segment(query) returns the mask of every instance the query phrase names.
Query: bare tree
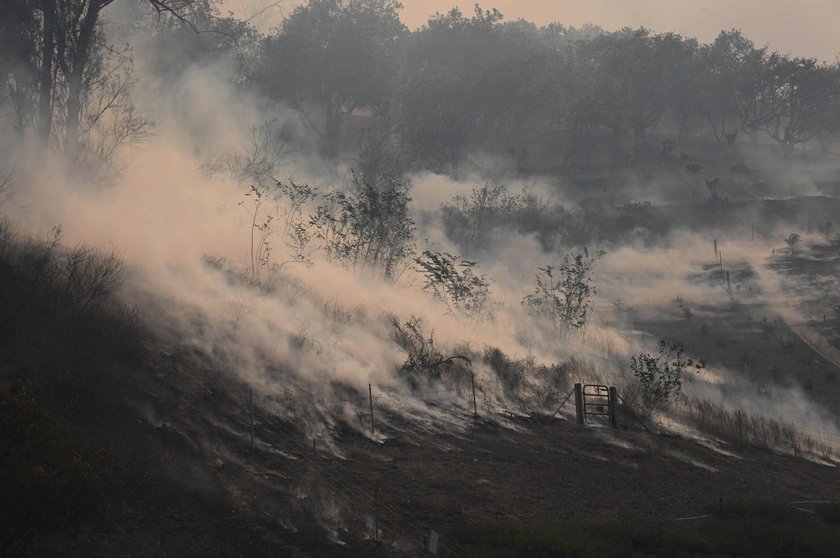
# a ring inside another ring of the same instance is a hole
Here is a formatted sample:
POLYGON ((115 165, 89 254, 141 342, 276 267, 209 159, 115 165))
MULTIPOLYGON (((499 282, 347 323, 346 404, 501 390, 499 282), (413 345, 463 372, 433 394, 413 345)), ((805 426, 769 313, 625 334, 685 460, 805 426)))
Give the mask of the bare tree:
MULTIPOLYGON (((21 50, 15 75, 21 77, 25 74, 31 76, 31 97, 36 135, 44 145, 49 143, 62 150, 72 160, 76 159, 83 146, 99 156, 109 156, 120 143, 142 137, 148 129, 149 122, 138 115, 129 99, 132 77, 128 52, 108 45, 105 41, 101 25, 102 14, 115 0, 13 0, 12 18, 8 26, 15 34, 14 44, 21 50)), ((144 0, 157 15, 166 14, 187 21, 194 6, 201 4, 200 0, 144 0)))

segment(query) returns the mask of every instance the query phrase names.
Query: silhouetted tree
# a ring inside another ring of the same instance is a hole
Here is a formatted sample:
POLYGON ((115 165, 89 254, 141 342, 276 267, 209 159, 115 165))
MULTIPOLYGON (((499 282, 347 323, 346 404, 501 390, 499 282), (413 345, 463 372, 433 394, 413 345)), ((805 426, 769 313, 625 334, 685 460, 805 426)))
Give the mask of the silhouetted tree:
POLYGON ((388 100, 396 68, 395 49, 397 42, 407 30, 396 14, 400 6, 395 0, 311 0, 297 8, 286 18, 278 32, 264 40, 255 77, 265 95, 285 102, 300 112, 308 126, 323 140, 324 153, 331 157, 336 155, 336 142, 345 119, 358 109, 380 110, 388 100))

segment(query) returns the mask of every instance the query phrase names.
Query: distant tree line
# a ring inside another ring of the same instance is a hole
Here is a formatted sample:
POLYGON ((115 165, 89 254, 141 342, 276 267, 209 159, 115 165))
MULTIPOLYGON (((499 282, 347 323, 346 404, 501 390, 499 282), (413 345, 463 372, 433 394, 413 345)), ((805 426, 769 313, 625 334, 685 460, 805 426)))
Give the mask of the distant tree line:
MULTIPOLYGON (((311 0, 291 11, 279 27, 263 37, 246 22, 222 15, 213 0, 146 0, 134 6, 145 49, 164 88, 191 65, 224 62, 235 85, 260 93, 264 99, 294 108, 321 143, 322 155, 338 156, 342 131, 351 117, 372 117, 377 126, 398 138, 411 167, 444 170, 458 165, 474 149, 508 150, 533 141, 550 146, 560 166, 573 162, 588 138, 610 138, 620 157, 651 143, 651 135, 702 136, 727 146, 740 136, 772 138, 786 155, 807 142, 829 150, 840 134, 840 66, 808 58, 792 57, 755 44, 738 30, 724 31, 709 45, 675 33, 655 33, 643 28, 606 32, 594 26, 575 28, 556 23, 541 27, 522 20, 506 21, 498 10, 477 8, 469 16, 456 9, 432 15, 423 27, 411 32, 399 19, 400 4, 394 0, 311 0)), ((102 21, 113 0, 7 0, 0 7, 0 106, 19 131, 34 130, 40 140, 76 157, 86 151, 106 159, 118 145, 142 138, 151 124, 131 104, 132 50, 108 42, 102 21)))
POLYGON ((555 144, 561 161, 568 162, 585 136, 612 135, 630 148, 645 143, 653 132, 701 136, 732 144, 740 132, 755 141, 763 132, 789 153, 797 146, 814 141, 826 151, 840 132, 840 66, 807 58, 791 57, 754 44, 738 30, 724 31, 709 45, 674 33, 655 33, 643 28, 607 32, 592 26, 576 29, 557 24, 540 27, 522 20, 506 22, 498 11, 476 8, 471 17, 456 9, 430 17, 425 25, 412 33, 398 21, 399 4, 392 0, 312 0, 293 11, 275 33, 263 39, 251 82, 268 96, 296 107, 323 140, 325 153, 333 155, 342 124, 349 115, 366 111, 399 136, 416 164, 437 170, 460 162, 473 147, 504 146, 520 136, 555 144))

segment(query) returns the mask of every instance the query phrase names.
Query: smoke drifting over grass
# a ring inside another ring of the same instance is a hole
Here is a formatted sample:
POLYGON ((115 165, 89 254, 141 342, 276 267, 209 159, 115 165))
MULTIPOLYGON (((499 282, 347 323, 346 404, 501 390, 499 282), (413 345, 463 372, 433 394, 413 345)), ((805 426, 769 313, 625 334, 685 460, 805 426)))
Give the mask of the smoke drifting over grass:
MULTIPOLYGON (((392 410, 415 427, 432 429, 465 428, 465 416, 423 402, 429 398, 468 413, 468 394, 456 388, 412 391, 398 372, 407 355, 394 341, 390 315, 401 323, 413 316, 422 318, 425 332, 450 354, 458 351, 477 355, 494 346, 513 359, 531 359, 539 365, 585 362, 585 367, 567 373, 566 380, 628 384, 628 356, 653 349, 660 340, 636 335, 635 321, 614 302, 644 313, 646 319, 679 317, 678 297, 701 318, 709 309, 730 303, 765 304, 787 319, 797 319, 791 304, 779 303, 783 290, 780 277, 765 264, 778 240, 720 239, 725 267, 742 264, 754 272, 739 285, 727 287, 712 247, 714 233, 673 232, 656 244, 633 238, 595 238, 608 252, 593 270, 597 292, 594 316, 582 331, 556 330, 527 314, 520 301, 533 290, 538 267, 556 263, 564 253, 584 247, 558 242, 550 252, 537 236, 506 227, 492 228, 482 250, 475 250, 481 271, 487 274, 495 306, 492 319, 467 320, 454 315, 422 289, 422 278, 410 267, 393 283, 363 270, 350 270, 325 260, 322 251, 312 250, 311 263, 297 262, 276 229, 266 237, 274 262, 288 262, 257 285, 249 275, 253 222, 247 211, 249 182, 239 183, 225 173, 206 173, 206 160, 247 144, 255 126, 277 116, 297 131, 298 146, 318 143, 301 137, 304 127, 290 112, 266 113, 259 98, 244 96, 231 86, 224 67, 193 67, 164 89, 149 86, 136 92, 138 104, 158 123, 155 139, 121 154, 128 166, 117 184, 101 188, 24 147, 13 152, 17 189, 5 212, 28 234, 38 238, 60 223, 66 245, 83 244, 123 254, 129 271, 122 296, 135 305, 151 328, 181 350, 202 355, 215 366, 230 371, 265 396, 301 402, 297 410, 308 415, 312 431, 324 435, 341 419, 368 433, 355 403, 341 397, 336 385, 348 385, 363 394, 369 382, 379 389, 377 405, 392 410)), ((579 208, 554 181, 513 179, 510 161, 491 161, 460 180, 426 172, 409 177, 418 248, 460 253, 461 247, 447 235, 440 214, 441 206, 490 182, 506 182, 509 193, 531 192, 549 207, 579 208)), ((757 394, 728 370, 712 366, 687 389, 688 394, 734 405, 749 411, 797 417, 796 422, 827 429, 828 414, 814 409, 802 391, 773 389, 757 394)), ((322 195, 350 184, 353 161, 326 162, 299 152, 287 155, 273 170, 275 178, 313 185, 322 195)), ((558 402, 514 397, 486 362, 473 358, 482 411, 548 409, 558 402)), ((533 375, 522 382, 535 394, 547 386, 547 379, 533 375)), ((315 201, 301 208, 305 216, 314 211, 315 201)), ((140 75, 140 83, 155 84, 153 77, 140 75)), ((405 427, 393 421, 387 426, 395 431, 405 427)), ((141 57, 136 69, 142 74, 146 65, 141 57)))

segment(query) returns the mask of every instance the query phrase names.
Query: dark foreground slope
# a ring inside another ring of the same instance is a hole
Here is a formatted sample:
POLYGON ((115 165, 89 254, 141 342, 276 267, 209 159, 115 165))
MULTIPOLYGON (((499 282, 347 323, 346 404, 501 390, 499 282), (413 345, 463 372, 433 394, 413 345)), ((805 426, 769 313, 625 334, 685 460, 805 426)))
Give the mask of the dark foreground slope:
MULTIPOLYGON (((313 444, 306 422, 288 415, 289 402, 256 398, 253 448, 247 390, 231 371, 219 369, 210 357, 158 338, 116 297, 119 263, 85 250, 65 250, 56 243, 25 243, 6 235, 0 261, 3 283, 0 346, 0 479, 2 554, 48 556, 418 556, 431 529, 442 535, 441 552, 455 556, 511 555, 627 555, 627 541, 639 539, 643 555, 672 555, 675 547, 691 548, 692 555, 739 555, 739 550, 714 546, 728 540, 716 530, 704 540, 703 529, 758 519, 755 534, 770 529, 785 539, 771 548, 755 539, 756 556, 772 556, 793 549, 804 555, 821 553, 840 537, 835 526, 822 518, 815 504, 790 504, 805 501, 840 501, 836 467, 753 448, 644 432, 626 415, 620 429, 576 428, 564 419, 507 415, 463 417, 464 428, 446 430, 442 424, 413 424, 395 416, 383 417, 373 442, 362 427, 367 396, 343 385, 331 387, 360 411, 360 419, 340 418, 313 444), (579 544, 594 537, 615 543, 593 554, 579 544), (625 526, 617 542, 604 533, 615 532, 616 521, 625 526), (793 521, 799 527, 791 532, 775 528, 793 521), (721 517, 676 521, 712 512, 721 517)), ((429 418, 464 413, 430 403, 429 418)), ((297 383, 295 406, 307 407, 305 385, 297 383)), ((749 549, 751 540, 733 536, 749 549)))

